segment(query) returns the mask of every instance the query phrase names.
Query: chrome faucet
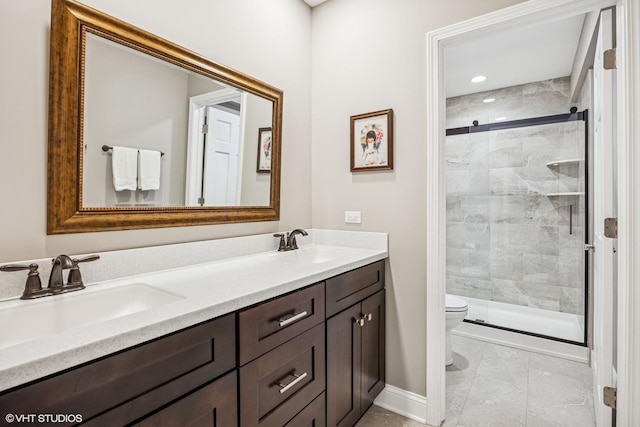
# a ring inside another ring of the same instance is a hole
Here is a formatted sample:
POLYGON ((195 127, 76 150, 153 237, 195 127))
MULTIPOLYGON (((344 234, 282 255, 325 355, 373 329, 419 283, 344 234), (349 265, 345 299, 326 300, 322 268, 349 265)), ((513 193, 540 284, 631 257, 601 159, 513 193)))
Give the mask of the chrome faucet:
POLYGON ((288 251, 298 249, 295 235, 299 234, 303 236, 307 236, 309 234, 305 230, 301 229, 296 229, 286 234, 286 242, 285 239, 285 234, 274 234, 274 237, 280 238, 278 251, 288 251))

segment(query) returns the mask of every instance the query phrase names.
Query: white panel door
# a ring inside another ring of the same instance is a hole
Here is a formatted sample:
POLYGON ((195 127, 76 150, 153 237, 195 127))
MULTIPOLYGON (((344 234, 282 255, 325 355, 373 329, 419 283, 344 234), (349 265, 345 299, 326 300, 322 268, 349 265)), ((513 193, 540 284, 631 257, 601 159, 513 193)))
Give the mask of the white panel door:
POLYGON ((208 105, 207 109, 208 123, 208 133, 206 138, 203 187, 204 204, 208 206, 220 206, 237 205, 238 166, 239 128, 240 120, 239 116, 208 105))
POLYGON ((593 258, 594 295, 593 350, 592 359, 594 374, 594 404, 597 427, 608 427, 612 425, 612 410, 603 404, 603 386, 614 386, 613 364, 614 328, 614 240, 604 236, 604 218, 615 217, 614 190, 614 155, 615 117, 613 113, 614 99, 615 70, 605 70, 603 63, 604 50, 611 49, 613 41, 613 23, 614 15, 610 9, 601 13, 598 39, 594 64, 594 224, 595 252, 593 258))

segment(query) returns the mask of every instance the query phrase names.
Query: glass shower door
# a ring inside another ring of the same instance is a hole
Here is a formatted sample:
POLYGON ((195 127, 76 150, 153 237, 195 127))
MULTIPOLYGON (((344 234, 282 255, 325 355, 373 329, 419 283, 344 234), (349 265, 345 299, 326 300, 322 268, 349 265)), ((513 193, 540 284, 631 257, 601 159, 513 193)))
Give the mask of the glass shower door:
POLYGON ((584 251, 586 215, 585 204, 585 112, 548 116, 504 123, 469 127, 468 133, 448 135, 446 149, 447 171, 447 293, 468 297, 469 302, 468 321, 584 344, 585 282, 585 256, 584 251))

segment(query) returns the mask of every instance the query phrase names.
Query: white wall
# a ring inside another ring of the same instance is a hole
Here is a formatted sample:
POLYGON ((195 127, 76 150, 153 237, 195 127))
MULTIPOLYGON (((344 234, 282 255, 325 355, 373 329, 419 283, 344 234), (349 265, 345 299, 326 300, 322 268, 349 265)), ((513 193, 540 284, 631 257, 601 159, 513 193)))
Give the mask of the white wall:
POLYGON ((3 62, 0 72, 0 141, 2 152, 0 159, 1 204, 0 215, 0 263, 52 256, 62 253, 81 253, 263 233, 277 230, 311 226, 310 197, 310 85, 311 11, 301 0, 271 0, 267 2, 252 0, 192 0, 185 2, 156 0, 151 8, 148 0, 88 0, 84 3, 274 86, 284 90, 281 217, 280 222, 270 222, 46 236, 47 132, 50 0, 0 0, 0 52, 3 62))
POLYGON ((91 34, 86 40, 85 63, 83 142, 83 206, 94 207, 125 205, 140 203, 179 206, 184 204, 187 121, 187 96, 189 73, 128 48, 125 48, 91 34), (139 149, 158 150, 166 154, 162 158, 159 190, 149 191, 114 191, 111 153, 102 151, 102 145, 127 147, 139 149))
POLYGON ((426 235, 426 181, 425 118, 426 32, 517 3, 520 0, 430 0, 330 0, 312 10, 312 224, 318 228, 382 231, 389 233, 390 259, 387 277, 387 383, 424 396, 425 392, 425 332, 426 235), (351 173, 349 165, 349 116, 389 108, 394 109, 394 171, 351 173), (344 210, 362 211, 362 225, 344 225, 344 210))
MULTIPOLYGON (((247 115, 245 120, 244 135, 244 145, 242 163, 242 179, 241 204, 245 206, 269 205, 270 183, 271 173, 256 173, 257 169, 259 137, 259 128, 271 127, 272 119, 272 111, 273 105, 271 102, 248 93, 246 105, 247 115)), ((306 139, 310 142, 310 138, 306 139)))

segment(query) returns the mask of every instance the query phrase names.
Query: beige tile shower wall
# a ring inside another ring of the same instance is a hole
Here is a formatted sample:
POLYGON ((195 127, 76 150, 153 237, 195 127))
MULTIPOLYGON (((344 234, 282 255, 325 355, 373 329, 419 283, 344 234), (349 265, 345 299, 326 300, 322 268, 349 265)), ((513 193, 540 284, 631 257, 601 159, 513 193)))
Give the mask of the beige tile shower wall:
POLYGON ((0 263, 53 256, 60 253, 86 253, 272 232, 277 230, 311 226, 311 175, 309 164, 311 157, 311 10, 302 0, 272 0, 268 1, 242 0, 194 0, 187 2, 162 0, 151 2, 138 0, 83 0, 86 4, 185 47, 213 60, 257 78, 284 90, 281 221, 270 222, 50 236, 46 235, 47 127, 50 8, 50 0, 34 0, 26 1, 0 0, 0 51, 3 61, 0 83, 0 142, 2 146, 0 169, 2 208, 0 212, 0 263))
POLYGON ((454 2, 446 0, 330 0, 313 9, 312 18, 313 39, 312 120, 312 223, 319 228, 389 232, 389 266, 387 276, 387 383, 421 395, 425 395, 426 308, 426 239, 434 237, 426 235, 426 148, 425 131, 426 103, 425 94, 426 32, 517 3, 512 0, 462 0, 454 2), (349 163, 349 116, 389 108, 394 110, 394 167, 392 171, 351 173, 349 163), (362 211, 362 224, 344 224, 344 210, 362 211))
MULTIPOLYGON (((549 193, 584 190, 584 163, 548 167, 547 163, 554 160, 583 158, 585 125, 581 120, 566 123, 483 132, 447 137, 445 158, 447 162, 447 292, 459 295, 575 314, 584 314, 584 253, 582 249, 585 227, 584 198, 547 197, 549 193)), ((515 120, 569 112, 568 77, 448 99, 447 117, 450 127, 468 126, 476 119, 481 124, 491 123, 498 117, 515 120), (482 103, 483 98, 496 98, 494 103, 482 103)))

